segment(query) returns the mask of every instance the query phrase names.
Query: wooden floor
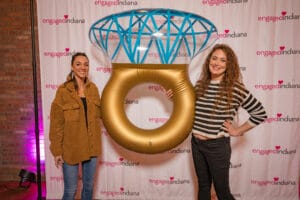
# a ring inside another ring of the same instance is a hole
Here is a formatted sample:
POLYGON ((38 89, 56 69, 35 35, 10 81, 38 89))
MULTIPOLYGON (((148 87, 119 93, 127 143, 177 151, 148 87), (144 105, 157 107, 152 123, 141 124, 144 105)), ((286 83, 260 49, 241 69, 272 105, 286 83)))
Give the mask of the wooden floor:
MULTIPOLYGON (((29 188, 25 188, 19 187, 19 183, 17 182, 0 182, 0 199, 2 200, 45 200, 46 194, 46 186, 45 182, 42 182, 42 196, 38 199, 38 189, 37 184, 33 183, 32 183, 29 188)), ((300 185, 299 187, 299 200, 300 200, 300 185)), ((212 200, 215 198, 213 197, 212 197, 212 200)))
MULTIPOLYGON (((32 183, 29 188, 25 188, 19 187, 19 183, 17 182, 0 182, 0 199, 7 200, 39 200, 38 197, 38 187, 36 183, 32 183)), ((40 199, 45 199, 46 195, 46 191, 45 184, 43 181, 42 186, 42 194, 40 199)))

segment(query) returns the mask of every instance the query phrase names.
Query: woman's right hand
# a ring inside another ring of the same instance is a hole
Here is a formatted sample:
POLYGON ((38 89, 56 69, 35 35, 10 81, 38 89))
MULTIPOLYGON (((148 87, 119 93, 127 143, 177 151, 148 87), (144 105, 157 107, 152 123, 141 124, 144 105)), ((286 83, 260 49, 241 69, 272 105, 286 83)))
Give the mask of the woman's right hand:
POLYGON ((165 93, 169 100, 173 100, 173 96, 174 96, 173 90, 169 89, 168 91, 167 89, 165 93))
POLYGON ((54 159, 55 161, 55 165, 57 168, 61 167, 64 162, 62 156, 63 155, 58 155, 60 156, 56 156, 54 159))

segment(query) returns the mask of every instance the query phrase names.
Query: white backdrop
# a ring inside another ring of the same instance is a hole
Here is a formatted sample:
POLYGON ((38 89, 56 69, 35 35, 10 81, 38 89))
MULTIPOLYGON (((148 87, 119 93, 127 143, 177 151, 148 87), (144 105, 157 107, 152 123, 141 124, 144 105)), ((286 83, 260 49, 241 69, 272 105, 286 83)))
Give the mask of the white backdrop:
MULTIPOLYGON (((230 180, 232 192, 237 199, 250 200, 298 200, 299 176, 299 160, 300 96, 300 42, 299 38, 300 26, 300 0, 191 0, 185 1, 169 0, 39 0, 37 4, 42 93, 45 145, 47 199, 61 199, 63 188, 62 173, 60 169, 55 168, 52 156, 49 151, 49 142, 48 138, 50 106, 55 94, 58 85, 65 81, 66 77, 70 70, 70 62, 72 53, 79 51, 86 52, 90 60, 90 77, 98 86, 101 93, 111 74, 110 64, 102 53, 89 41, 88 32, 91 25, 98 20, 108 15, 128 10, 142 8, 167 8, 182 10, 200 15, 213 22, 217 28, 219 33, 218 43, 226 43, 233 47, 238 56, 246 86, 265 106, 268 116, 267 120, 263 124, 252 130, 243 137, 232 139, 232 154, 230 174, 230 180)), ((104 199, 153 200, 158 199, 169 200, 191 200, 196 198, 197 184, 192 162, 190 143, 190 137, 177 147, 167 152, 154 155, 139 154, 125 149, 114 142, 103 128, 102 140, 103 152, 99 160, 99 165, 95 187, 95 199, 104 199)), ((149 83, 134 87, 129 93, 126 100, 126 112, 130 120, 139 127, 152 129, 161 126, 168 118, 172 110, 172 103, 166 99, 161 86, 149 83)), ((202 63, 208 51, 204 51, 191 62, 189 69, 190 81, 194 84, 200 74, 202 63)), ((244 112, 240 111, 240 122, 248 116, 244 112)))

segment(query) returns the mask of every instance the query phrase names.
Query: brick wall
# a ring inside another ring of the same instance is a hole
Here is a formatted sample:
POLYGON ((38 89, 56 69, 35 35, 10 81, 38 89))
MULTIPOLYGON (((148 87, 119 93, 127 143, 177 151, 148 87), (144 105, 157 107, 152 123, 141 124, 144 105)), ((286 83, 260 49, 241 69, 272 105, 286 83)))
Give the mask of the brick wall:
MULTIPOLYGON (((24 168, 36 172, 36 164, 34 156, 35 146, 35 125, 34 104, 32 50, 30 6, 30 0, 1 0, 0 3, 0 89, 0 175, 0 181, 6 181, 19 180, 18 174, 21 168, 24 168)), ((36 58, 37 64, 38 87, 39 117, 41 118, 40 77, 38 58, 36 58)), ((35 37, 37 38, 37 26, 35 25, 35 37)), ((38 46, 37 39, 34 43, 38 46)), ((36 24, 36 10, 35 12, 35 22, 36 24)), ((40 119, 40 127, 43 126, 40 119)), ((43 168, 41 173, 44 174, 43 168)), ((38 49, 35 53, 38 54, 38 49)))

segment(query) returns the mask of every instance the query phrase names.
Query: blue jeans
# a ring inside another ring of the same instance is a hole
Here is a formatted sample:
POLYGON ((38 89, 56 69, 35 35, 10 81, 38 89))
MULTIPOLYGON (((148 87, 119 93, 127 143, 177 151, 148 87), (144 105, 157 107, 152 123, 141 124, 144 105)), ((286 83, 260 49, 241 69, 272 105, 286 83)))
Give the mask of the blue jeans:
POLYGON ((216 193, 219 200, 234 200, 229 187, 229 172, 231 152, 230 139, 229 137, 207 140, 200 140, 192 136, 192 142, 191 140, 192 148, 192 152, 194 164, 198 180, 198 199, 205 200, 211 200, 211 187, 213 182, 215 189, 216 193))
MULTIPOLYGON (((84 200, 92 200, 93 192, 94 175, 96 170, 97 164, 97 159, 98 158, 94 157, 90 159, 90 160, 82 162, 82 183, 83 185, 81 195, 81 199, 84 200)), ((63 200, 74 200, 76 194, 78 179, 78 174, 79 164, 74 165, 70 165, 64 162, 63 167, 64 185, 64 189, 63 200)))

